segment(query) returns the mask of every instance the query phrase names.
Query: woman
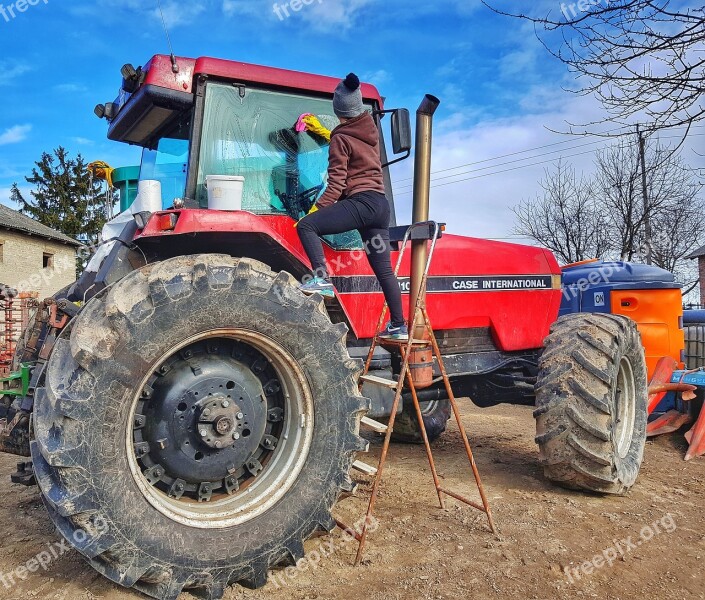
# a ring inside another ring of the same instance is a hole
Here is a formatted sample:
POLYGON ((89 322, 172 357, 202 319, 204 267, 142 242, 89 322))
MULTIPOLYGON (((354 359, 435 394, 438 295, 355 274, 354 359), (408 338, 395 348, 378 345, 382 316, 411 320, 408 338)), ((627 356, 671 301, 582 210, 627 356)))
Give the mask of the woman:
POLYGON ((408 339, 408 331, 403 312, 400 287, 391 266, 389 232, 390 208, 385 193, 379 146, 379 131, 369 112, 364 109, 359 78, 351 73, 334 91, 333 109, 341 124, 331 132, 327 189, 307 216, 298 223, 299 237, 313 267, 313 279, 299 287, 303 292, 309 294, 317 293, 330 297, 334 296, 334 288, 329 279, 320 236, 340 233, 356 229, 361 234, 369 262, 381 286, 390 310, 391 320, 380 336, 395 339, 408 339))

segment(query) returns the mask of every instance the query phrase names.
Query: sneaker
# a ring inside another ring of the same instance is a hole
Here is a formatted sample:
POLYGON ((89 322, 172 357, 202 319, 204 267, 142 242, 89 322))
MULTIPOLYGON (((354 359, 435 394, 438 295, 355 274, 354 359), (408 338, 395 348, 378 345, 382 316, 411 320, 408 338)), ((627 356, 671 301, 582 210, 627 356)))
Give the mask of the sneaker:
POLYGON ((385 329, 380 333, 379 337, 385 339, 404 340, 408 340, 409 336, 408 332, 408 328, 406 324, 399 326, 393 326, 391 322, 387 324, 385 329))
POLYGON ((335 297, 335 291, 334 287, 330 282, 323 278, 315 277, 308 282, 299 286, 299 289, 305 294, 312 295, 317 293, 325 297, 331 298, 335 297))

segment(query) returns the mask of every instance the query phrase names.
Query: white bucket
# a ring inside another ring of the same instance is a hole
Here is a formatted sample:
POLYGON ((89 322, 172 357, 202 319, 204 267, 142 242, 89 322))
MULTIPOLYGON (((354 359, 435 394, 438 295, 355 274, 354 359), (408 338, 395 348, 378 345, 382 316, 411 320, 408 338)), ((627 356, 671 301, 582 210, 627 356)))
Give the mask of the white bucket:
POLYGON ((208 193, 208 208, 214 210, 233 211, 242 209, 242 200, 245 178, 241 176, 209 175, 206 178, 206 186, 208 193))

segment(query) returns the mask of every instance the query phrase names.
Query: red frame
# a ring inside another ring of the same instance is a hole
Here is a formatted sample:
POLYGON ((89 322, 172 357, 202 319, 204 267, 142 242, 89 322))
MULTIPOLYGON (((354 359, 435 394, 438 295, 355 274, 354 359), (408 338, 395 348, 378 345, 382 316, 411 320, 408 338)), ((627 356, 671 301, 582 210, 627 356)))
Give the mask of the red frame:
MULTIPOLYGON (((557 318, 561 300, 560 268, 552 253, 544 249, 446 234, 439 240, 430 275, 434 277, 451 276, 457 277, 506 276, 550 277, 559 284, 546 289, 511 291, 461 291, 429 293, 426 301, 435 330, 444 330, 489 327, 499 349, 509 352, 540 348, 552 324, 557 318)), ((270 215, 262 216, 244 211, 227 212, 208 210, 184 209, 175 212, 179 217, 173 231, 161 231, 158 226, 160 213, 156 213, 136 240, 159 237, 205 235, 220 233, 260 233, 273 239, 308 270, 310 266, 290 217, 270 215)), ((338 293, 337 297, 357 339, 372 338, 383 304, 383 295, 379 292, 364 293, 338 293)), ((364 254, 359 251, 337 250, 324 245, 325 254, 334 278, 369 278, 374 276, 364 254)), ((408 277, 410 252, 406 253, 400 276, 408 277)), ((391 261, 396 262, 398 254, 394 251, 391 261)), ((408 304, 408 293, 403 296, 408 304)))

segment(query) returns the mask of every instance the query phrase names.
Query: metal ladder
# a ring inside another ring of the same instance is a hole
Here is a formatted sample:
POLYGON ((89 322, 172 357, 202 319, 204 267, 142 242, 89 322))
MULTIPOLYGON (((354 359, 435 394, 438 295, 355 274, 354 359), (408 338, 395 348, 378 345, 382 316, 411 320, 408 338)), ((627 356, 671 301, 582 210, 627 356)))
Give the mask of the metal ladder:
POLYGON ((356 538, 359 544, 355 562, 356 567, 361 561, 386 461, 398 408, 406 380, 412 397, 434 483, 441 508, 445 507, 444 494, 485 513, 492 533, 496 531, 491 511, 480 476, 443 361, 437 341, 427 312, 425 299, 429 271, 438 238, 441 232, 440 224, 431 221, 413 224, 406 232, 400 250, 395 272, 398 277, 404 254, 409 240, 431 240, 431 245, 421 283, 421 288, 410 324, 408 340, 387 340, 379 337, 389 307, 385 302, 360 382, 360 388, 366 382, 396 390, 390 417, 386 425, 366 417, 361 419, 361 426, 385 435, 380 459, 377 468, 357 460, 353 465, 353 469, 375 478, 366 516, 359 534, 339 521, 337 525, 356 538), (482 502, 479 504, 441 486, 409 365, 411 352, 416 348, 429 348, 433 349, 458 426, 482 502), (399 348, 403 359, 398 381, 389 380, 368 374, 377 345, 399 348), (422 325, 429 339, 414 339, 414 333, 418 325, 422 325), (426 232, 419 232, 424 227, 426 232))

